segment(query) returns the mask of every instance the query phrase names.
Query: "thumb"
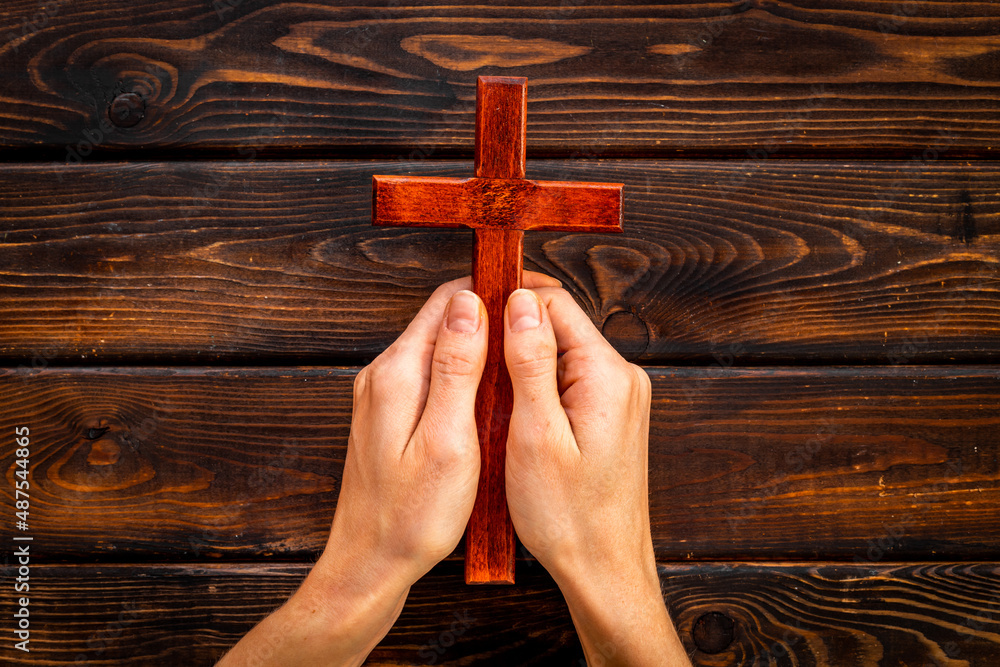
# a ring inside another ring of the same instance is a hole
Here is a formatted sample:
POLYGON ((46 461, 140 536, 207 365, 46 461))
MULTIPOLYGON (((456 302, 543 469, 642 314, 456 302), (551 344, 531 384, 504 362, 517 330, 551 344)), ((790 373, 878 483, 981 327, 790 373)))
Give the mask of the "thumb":
POLYGON ((567 421, 558 392, 557 377, 557 344, 547 310, 535 292, 519 288, 509 298, 505 315, 505 356, 513 390, 513 409, 510 428, 511 439, 525 444, 544 443, 555 429, 560 431, 567 421))
POLYGON ((475 438, 475 398, 486 360, 488 322, 484 305, 477 295, 466 289, 451 296, 438 332, 433 354, 427 398, 422 417, 423 426, 433 431, 432 441, 451 442, 463 442, 470 431, 475 438))

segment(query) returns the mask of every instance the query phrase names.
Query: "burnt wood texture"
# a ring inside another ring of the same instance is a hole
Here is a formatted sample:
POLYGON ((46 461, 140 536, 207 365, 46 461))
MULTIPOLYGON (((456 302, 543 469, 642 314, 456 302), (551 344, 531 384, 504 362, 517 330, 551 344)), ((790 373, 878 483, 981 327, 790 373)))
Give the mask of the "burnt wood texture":
MULTIPOLYGON (((525 267, 557 276, 626 357, 647 364, 717 364, 717 356, 742 364, 1000 362, 1000 192, 998 163, 747 161, 528 161, 527 174, 532 179, 623 182, 626 223, 621 237, 536 231, 525 236, 525 267)), ((0 244, 0 358, 10 365, 130 363, 364 363, 394 341, 438 284, 470 273, 471 231, 371 227, 371 174, 468 177, 470 161, 417 162, 163 163, 88 164, 69 171, 48 165, 0 165, 0 244)))
MULTIPOLYGON (((1000 468, 995 435, 1000 422, 1000 367, 903 366, 860 368, 649 368, 653 389, 650 441, 650 508, 656 556, 661 560, 835 559, 851 561, 989 559, 1000 550, 1000 468)), ((34 424, 37 450, 32 459, 33 496, 38 504, 31 526, 37 541, 45 545, 46 562, 286 558, 306 561, 324 546, 335 506, 348 435, 354 369, 320 368, 142 368, 9 371, 0 376, 0 433, 20 424, 34 424)), ((14 453, 7 451, 2 465, 12 471, 14 453)))
MULTIPOLYGON (((535 228, 523 238, 523 267, 558 277, 620 353, 647 369, 653 385, 649 466, 652 533, 664 597, 695 666, 990 667, 1000 664, 1000 224, 1000 3, 746 0, 657 4, 312 3, 224 0, 115 3, 12 0, 0 7, 0 431, 31 427, 31 654, 13 650, 10 610, 1 624, 0 664, 209 665, 296 588, 324 545, 339 492, 356 372, 394 340, 438 284, 468 274, 479 230, 371 227, 373 174, 448 187, 476 206, 445 209, 436 193, 423 197, 424 223, 463 225, 498 199, 476 164, 476 77, 528 77, 525 141, 514 153, 527 164, 517 194, 535 228), (548 189, 545 181, 624 183, 625 233, 614 237, 546 230, 578 215, 578 191, 548 189)), ((518 547, 518 583, 504 587, 465 586, 462 545, 412 589, 400 620, 368 660, 370 665, 581 665, 582 653, 562 596, 542 567, 518 547)), ((14 521, 15 450, 6 439, 0 453, 3 521, 14 521)), ((3 546, 1 606, 14 608, 14 548, 3 546)))
MULTIPOLYGON (((696 667, 739 665, 853 665, 904 664, 988 667, 1000 661, 1000 571, 995 563, 876 565, 790 563, 722 563, 714 564, 660 564, 663 595, 696 667)), ((200 564, 39 566, 32 598, 37 601, 38 647, 29 654, 11 655, 11 665, 131 664, 209 666, 280 601, 292 593, 308 571, 308 564, 200 564)), ((414 586, 397 623, 369 658, 369 665, 579 665, 583 655, 565 604, 551 580, 539 565, 530 561, 519 564, 519 582, 510 588, 464 586, 461 563, 442 563, 414 586)), ((0 596, 7 607, 12 594, 6 586, 0 596)))
POLYGON ((109 6, 96 0, 51 3, 46 12, 30 0, 14 0, 0 14, 0 70, 4 75, 4 104, 0 112, 0 145, 21 149, 18 154, 73 163, 123 151, 132 154, 299 154, 398 155, 457 152, 472 158, 476 75, 525 76, 534 82, 527 129, 532 149, 546 154, 723 154, 743 158, 748 150, 769 155, 869 154, 904 158, 932 147, 960 158, 995 155, 1000 114, 1000 71, 997 59, 1000 7, 994 2, 921 2, 832 0, 828 2, 754 0, 598 5, 577 0, 530 4, 366 2, 351 5, 240 0, 193 2, 165 0, 109 6))
POLYGON ((519 77, 479 77, 477 83, 475 178, 460 181, 456 179, 372 176, 372 223, 377 226, 464 226, 475 228, 471 268, 473 290, 481 297, 487 314, 490 335, 485 366, 476 399, 476 418, 482 461, 478 491, 466 533, 466 583, 514 583, 515 532, 506 504, 505 485, 506 442, 513 403, 511 381, 505 365, 503 339, 505 306, 510 295, 522 286, 523 242, 525 229, 571 232, 622 231, 622 185, 525 181, 525 160, 527 80, 519 77))

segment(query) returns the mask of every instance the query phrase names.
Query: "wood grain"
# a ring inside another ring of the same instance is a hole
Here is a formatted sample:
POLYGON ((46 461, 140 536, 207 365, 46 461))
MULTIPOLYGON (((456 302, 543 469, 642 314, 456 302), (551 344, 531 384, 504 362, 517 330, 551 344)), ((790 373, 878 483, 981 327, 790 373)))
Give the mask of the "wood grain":
MULTIPOLYGON (((650 514, 657 557, 662 560, 755 559, 834 559, 872 563, 894 560, 988 559, 1000 549, 1000 461, 995 434, 1000 423, 1000 367, 940 367, 757 369, 649 369, 653 386, 649 464, 650 514)), ((5 370, 0 377, 0 432, 10 433, 15 425, 29 425, 35 447, 31 455, 32 535, 45 548, 45 561, 241 559, 272 557, 311 560, 324 545, 335 507, 347 439, 354 371, 350 369, 127 368, 123 369, 50 369, 34 372, 5 370)), ((0 463, 8 481, 0 492, 7 510, 12 503, 13 451, 8 449, 0 463)))
POLYGON ((865 566, 828 563, 806 564, 765 564, 718 563, 699 566, 669 566, 660 570, 666 601, 695 665, 716 667, 742 665, 799 665, 815 667, 886 665, 935 665, 951 667, 986 666, 1000 662, 1000 570, 995 563, 885 565, 865 566), (695 625, 713 614, 733 621, 732 642, 727 645, 724 636, 711 643, 701 636, 703 651, 694 640, 695 625))
POLYGON ((1000 7, 991 2, 925 3, 838 0, 821 4, 764 0, 601 6, 575 0, 529 5, 337 3, 159 1, 127 4, 112 12, 95 0, 60 4, 46 15, 34 2, 6 2, 0 18, 0 70, 5 73, 0 122, 0 144, 27 158, 75 162, 124 151, 129 156, 256 153, 401 155, 459 152, 471 158, 476 74, 527 76, 534 81, 527 138, 536 154, 619 154, 626 152, 745 155, 747 149, 768 154, 910 156, 932 146, 959 157, 994 155, 1000 114, 997 55, 1000 36, 1000 7), (142 101, 134 126, 112 125, 109 107, 128 94, 142 101))
POLYGON ((523 179, 525 175, 526 151, 527 91, 527 78, 521 77, 479 76, 476 82, 476 105, 474 171, 476 178, 493 179, 523 179))
POLYGON ((476 499, 466 532, 466 583, 514 583, 516 539, 507 504, 505 467, 507 438, 513 403, 513 391, 505 360, 503 339, 505 306, 510 294, 521 287, 523 262, 523 231, 500 229, 476 229, 473 253, 473 289, 482 298, 487 314, 489 333, 485 368, 477 392, 475 410, 481 454, 481 469, 476 499))
POLYGON ((476 178, 419 177, 374 175, 372 187, 372 223, 377 226, 400 226, 489 229, 493 228, 572 232, 621 232, 623 183, 593 183, 476 178))
MULTIPOLYGON (((908 665, 986 666, 1000 661, 1000 567, 997 563, 848 565, 827 563, 746 564, 729 562, 660 566, 665 599, 695 666, 767 665, 858 666, 877 664, 908 665), (725 622, 732 622, 730 633, 705 631, 725 622)), ((160 664, 211 665, 250 628, 291 594, 308 571, 308 564, 270 563, 266 564, 90 565, 72 566, 38 565, 33 569, 31 654, 23 654, 4 642, 0 655, 5 664, 71 665, 78 658, 90 664, 160 664)), ((368 659, 370 665, 531 665, 578 664, 583 654, 561 595, 542 568, 529 560, 516 587, 487 589, 462 585, 460 563, 444 563, 414 585, 398 621, 368 659)), ((12 591, 6 586, 0 595, 5 608, 12 608, 12 591)))
MULTIPOLYGON (((601 6, 572 0, 539 5, 253 0, 42 3, 12 0, 0 17, 0 367, 0 431, 31 427, 32 654, 0 645, 0 664, 213 664, 223 651, 296 588, 325 541, 339 491, 356 370, 396 337, 437 284, 471 272, 467 258, 497 233, 520 264, 521 232, 461 231, 370 229, 371 174, 406 178, 410 184, 448 178, 472 213, 442 208, 436 191, 418 203, 431 223, 511 212, 543 229, 582 219, 591 202, 545 181, 625 182, 626 235, 615 239, 542 230, 524 240, 524 265, 558 277, 623 356, 647 365, 653 384, 649 469, 651 526, 664 595, 695 665, 939 665, 973 667, 1000 665, 1000 303, 1000 163, 995 163, 1000 115, 1000 4, 982 2, 744 0, 601 6), (476 75, 531 78, 531 97, 492 158, 476 112, 476 75), (531 178, 505 194, 468 176, 473 158, 478 177, 531 178)), ((413 588, 401 618, 368 664, 581 664, 582 654, 560 593, 523 547, 517 585, 486 590, 462 584, 462 546, 413 588)), ((3 508, 10 516, 15 465, 11 448, 0 448, 3 508)))
POLYGON ((513 397, 503 353, 504 309, 511 294, 522 286, 523 230, 535 228, 577 232, 622 231, 622 184, 592 184, 525 181, 525 134, 527 83, 524 77, 478 77, 477 84, 475 178, 462 181, 452 179, 372 176, 372 224, 378 226, 468 226, 476 229, 472 266, 473 289, 483 300, 488 317, 490 334, 485 368, 476 399, 476 415, 482 460, 477 497, 466 533, 466 583, 514 583, 514 533, 504 493, 505 447, 513 397))
MULTIPOLYGON (((503 225, 502 218, 494 221, 498 228, 476 230, 472 261, 472 287, 483 301, 487 315, 489 335, 484 372, 476 394, 475 413, 481 453, 481 469, 476 497, 465 535, 465 583, 514 584, 516 539, 506 500, 505 479, 506 444, 513 403, 512 387, 503 352, 503 313, 510 294, 521 287, 523 266, 523 231, 503 225)), ((527 91, 525 78, 479 77, 477 81, 475 176, 488 181, 522 179, 525 173, 525 134, 527 91)))
MULTIPOLYGON (((628 358, 648 363, 750 364, 767 363, 960 363, 1000 361, 1000 311, 997 288, 1000 271, 1000 167, 994 163, 831 163, 749 160, 735 163, 648 161, 528 161, 529 178, 624 182, 626 233, 615 237, 538 232, 527 236, 525 266, 559 277, 594 321, 628 358)), ((371 173, 430 176, 467 176, 471 162, 346 162, 89 164, 67 173, 42 165, 0 166, 0 359, 11 365, 41 366, 58 363, 355 363, 373 357, 395 339, 437 285, 470 272, 471 232, 370 228, 371 173)))

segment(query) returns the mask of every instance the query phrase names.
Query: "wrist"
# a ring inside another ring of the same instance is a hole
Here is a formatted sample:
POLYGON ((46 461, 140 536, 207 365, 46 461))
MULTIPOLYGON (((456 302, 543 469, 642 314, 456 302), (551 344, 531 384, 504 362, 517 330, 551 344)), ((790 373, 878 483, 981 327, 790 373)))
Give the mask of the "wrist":
POLYGON ((254 664, 264 666, 293 664, 305 667, 315 665, 361 665, 369 653, 386 633, 401 609, 409 588, 387 579, 381 582, 369 579, 366 570, 352 572, 342 569, 344 564, 322 557, 296 592, 276 611, 261 621, 219 662, 220 666, 254 664))
POLYGON ((329 648, 330 654, 343 657, 343 664, 361 664, 367 655, 389 630, 401 611, 411 583, 398 574, 402 569, 374 557, 362 563, 351 558, 352 550, 332 550, 328 548, 288 604, 298 609, 297 618, 309 619, 310 630, 320 636, 329 648))
POLYGON ((582 568, 562 576, 554 576, 571 610, 590 617, 605 615, 614 618, 621 618, 621 614, 630 610, 647 609, 664 606, 656 564, 644 558, 640 561, 613 565, 608 564, 582 568))
POLYGON ((646 598, 661 599, 659 578, 651 539, 648 535, 643 539, 638 539, 633 543, 617 549, 601 549, 605 544, 613 544, 613 540, 598 544, 582 540, 571 541, 568 547, 560 551, 551 566, 546 565, 554 579, 565 595, 583 601, 603 595, 607 596, 627 591, 632 598, 638 595, 646 598))
POLYGON ((629 562, 594 564, 555 578, 564 596, 589 664, 622 665, 689 665, 673 624, 666 609, 654 560, 650 552, 648 559, 644 557, 629 562))

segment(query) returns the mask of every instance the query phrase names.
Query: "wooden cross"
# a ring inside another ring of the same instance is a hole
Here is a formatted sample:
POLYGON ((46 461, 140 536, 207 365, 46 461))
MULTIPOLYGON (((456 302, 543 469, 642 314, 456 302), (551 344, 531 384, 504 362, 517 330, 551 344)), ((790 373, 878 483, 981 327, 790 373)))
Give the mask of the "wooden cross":
POLYGON ((470 227, 475 229, 472 272, 473 289, 484 302, 488 315, 489 342, 486 365, 476 398, 476 414, 482 462, 478 491, 466 535, 466 583, 514 583, 515 538, 505 496, 505 450, 512 404, 512 388, 504 361, 503 314, 508 296, 521 286, 524 229, 585 232, 621 232, 623 184, 551 182, 525 180, 526 125, 526 78, 478 77, 475 146, 475 177, 466 179, 434 177, 373 176, 372 224, 381 226, 470 227))

